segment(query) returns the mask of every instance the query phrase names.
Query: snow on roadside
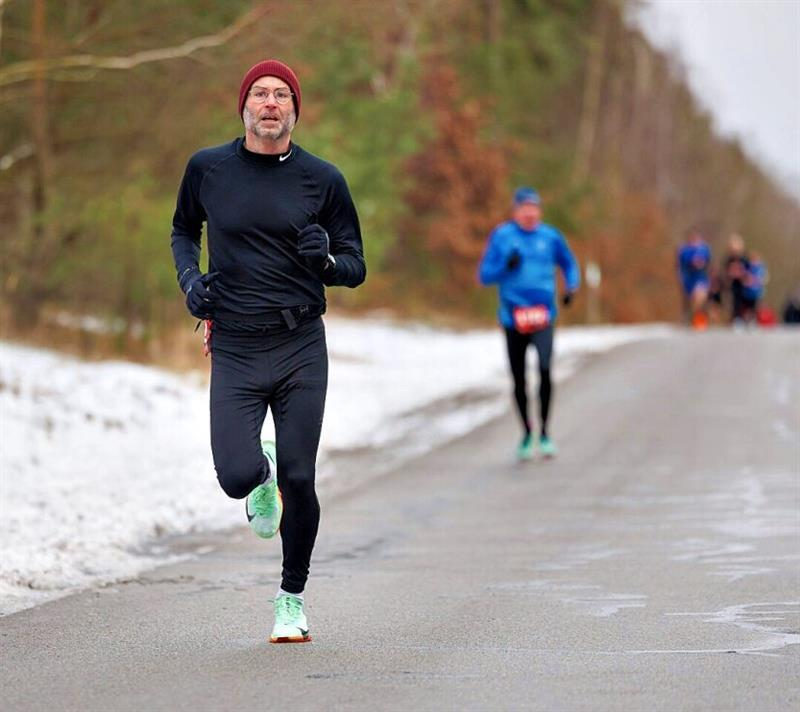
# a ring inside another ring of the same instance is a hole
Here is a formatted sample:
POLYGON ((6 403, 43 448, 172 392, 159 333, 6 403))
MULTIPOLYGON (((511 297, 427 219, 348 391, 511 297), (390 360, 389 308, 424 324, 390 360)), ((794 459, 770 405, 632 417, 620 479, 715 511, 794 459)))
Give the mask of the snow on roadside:
MULTIPOLYGON (((206 374, 175 375, 162 370, 121 362, 84 362, 53 352, 0 342, 0 614, 12 612, 92 585, 127 578, 163 562, 168 554, 157 542, 165 535, 219 529, 243 523, 242 503, 225 498, 217 486, 209 446, 206 374)), ((331 368, 321 453, 320 480, 333 473, 325 454, 362 447, 402 448, 404 455, 421 452, 475 428, 508 408, 508 387, 503 340, 497 330, 454 332, 374 320, 353 320, 331 317, 326 319, 331 368), (477 394, 466 406, 437 413, 436 424, 427 437, 417 436, 412 448, 403 440, 411 422, 427 417, 425 409, 471 392, 477 394)), ((560 329, 556 346, 561 366, 576 362, 573 357, 631 341, 670 333, 666 326, 560 329)), ((273 430, 268 417, 264 436, 273 430)))

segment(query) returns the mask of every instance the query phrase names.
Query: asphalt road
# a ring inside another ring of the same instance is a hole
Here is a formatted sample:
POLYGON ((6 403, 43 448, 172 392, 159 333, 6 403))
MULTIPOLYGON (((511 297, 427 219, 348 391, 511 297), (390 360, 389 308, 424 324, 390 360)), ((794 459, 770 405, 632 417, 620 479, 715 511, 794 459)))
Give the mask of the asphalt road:
POLYGON ((511 456, 519 433, 511 415, 362 487, 327 497, 306 599, 313 644, 277 646, 267 644, 279 566, 278 543, 255 540, 246 529, 182 542, 184 550, 211 545, 213 550, 183 563, 163 567, 137 580, 49 603, 0 620, 2 709, 10 710, 528 710, 791 710, 800 704, 800 563, 798 506, 800 455, 800 334, 717 332, 642 343, 621 348, 591 361, 556 392, 552 432, 563 450, 557 460, 516 466, 511 456))

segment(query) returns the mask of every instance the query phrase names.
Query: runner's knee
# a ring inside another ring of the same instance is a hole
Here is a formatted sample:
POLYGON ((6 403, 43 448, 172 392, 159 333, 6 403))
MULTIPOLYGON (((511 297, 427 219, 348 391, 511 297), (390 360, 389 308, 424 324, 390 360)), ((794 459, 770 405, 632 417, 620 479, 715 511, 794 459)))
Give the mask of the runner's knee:
POLYGON ((282 492, 290 492, 299 497, 305 497, 314 495, 315 463, 313 459, 308 457, 287 455, 279 450, 278 460, 279 482, 282 492))
POLYGON ((230 497, 236 499, 241 499, 247 496, 262 480, 264 476, 264 457, 247 461, 242 460, 218 464, 216 468, 218 481, 224 492, 230 497))

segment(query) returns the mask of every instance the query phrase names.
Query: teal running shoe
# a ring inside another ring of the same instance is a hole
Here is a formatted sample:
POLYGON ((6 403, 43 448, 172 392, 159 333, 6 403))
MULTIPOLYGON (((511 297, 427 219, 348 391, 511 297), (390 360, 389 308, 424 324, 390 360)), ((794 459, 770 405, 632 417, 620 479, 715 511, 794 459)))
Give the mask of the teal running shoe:
POLYGON ((530 433, 525 435, 517 449, 517 457, 519 461, 529 460, 533 458, 535 446, 534 434, 530 433))
POLYGON ((540 440, 539 445, 540 451, 543 457, 548 458, 552 458, 556 456, 558 450, 554 442, 550 438, 546 436, 542 436, 540 440))
POLYGON ((263 441, 262 448, 268 461, 271 475, 267 483, 256 486, 246 498, 246 513, 251 528, 257 536, 266 539, 274 537, 279 530, 283 510, 282 497, 277 485, 277 472, 275 443, 271 441, 263 441))
POLYGON ((304 611, 304 603, 302 598, 289 594, 281 594, 274 601, 275 622, 269 643, 301 643, 311 641, 306 617, 304 611))

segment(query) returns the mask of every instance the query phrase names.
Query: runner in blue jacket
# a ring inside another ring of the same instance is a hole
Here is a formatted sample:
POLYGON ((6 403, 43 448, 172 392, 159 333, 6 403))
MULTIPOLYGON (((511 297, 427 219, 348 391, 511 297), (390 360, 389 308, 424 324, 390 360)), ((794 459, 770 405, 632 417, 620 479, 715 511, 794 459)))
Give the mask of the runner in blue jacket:
POLYGON ((696 329, 705 329, 708 324, 707 306, 710 290, 710 277, 709 273, 712 257, 710 247, 698 230, 692 230, 689 234, 687 240, 679 249, 677 255, 677 264, 683 295, 685 320, 696 329))
POLYGON ((539 396, 541 424, 539 446, 542 456, 551 457, 556 454, 556 447, 547 430, 552 388, 550 369, 555 320, 557 315, 556 296, 556 265, 562 270, 567 289, 562 298, 562 305, 568 306, 580 283, 579 267, 563 235, 554 227, 541 222, 541 208, 539 193, 534 188, 522 187, 515 192, 511 220, 498 225, 493 231, 479 268, 479 278, 483 285, 498 284, 500 304, 498 312, 500 324, 505 330, 510 368, 514 382, 514 396, 525 433, 516 453, 521 460, 533 457, 536 445, 528 414, 525 361, 528 345, 533 344, 538 353, 540 380, 539 396))

